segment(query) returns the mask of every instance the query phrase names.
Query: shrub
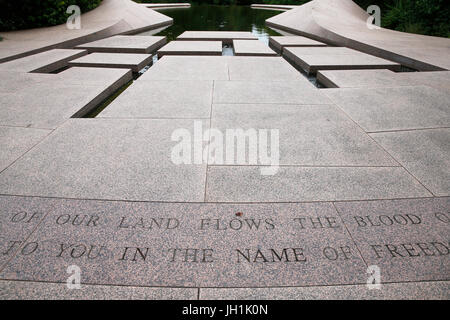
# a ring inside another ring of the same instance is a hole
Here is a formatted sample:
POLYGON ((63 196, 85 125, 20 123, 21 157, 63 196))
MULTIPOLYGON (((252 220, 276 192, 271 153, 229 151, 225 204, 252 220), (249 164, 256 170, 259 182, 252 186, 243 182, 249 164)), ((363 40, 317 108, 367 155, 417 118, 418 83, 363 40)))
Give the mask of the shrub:
POLYGON ((60 24, 65 23, 70 14, 65 13, 69 5, 78 5, 80 8, 82 13, 90 10, 96 7, 100 4, 101 0, 43 0, 39 1, 33 0, 0 0, 0 31, 6 31, 33 28, 57 25, 60 24))

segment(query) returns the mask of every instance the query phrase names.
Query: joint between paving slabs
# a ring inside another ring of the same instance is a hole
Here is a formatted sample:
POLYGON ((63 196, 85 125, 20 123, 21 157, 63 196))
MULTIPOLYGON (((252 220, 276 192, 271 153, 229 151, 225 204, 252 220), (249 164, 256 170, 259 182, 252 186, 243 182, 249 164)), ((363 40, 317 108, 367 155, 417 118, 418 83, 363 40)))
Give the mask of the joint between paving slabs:
MULTIPOLYGON (((405 167, 390 153, 382 146, 367 132, 356 122, 352 119, 338 103, 333 104, 337 107, 354 123, 382 150, 387 154, 401 167, 416 181, 433 197, 437 196, 432 192, 416 177, 405 167)), ((391 131, 394 132, 396 131, 391 131)))

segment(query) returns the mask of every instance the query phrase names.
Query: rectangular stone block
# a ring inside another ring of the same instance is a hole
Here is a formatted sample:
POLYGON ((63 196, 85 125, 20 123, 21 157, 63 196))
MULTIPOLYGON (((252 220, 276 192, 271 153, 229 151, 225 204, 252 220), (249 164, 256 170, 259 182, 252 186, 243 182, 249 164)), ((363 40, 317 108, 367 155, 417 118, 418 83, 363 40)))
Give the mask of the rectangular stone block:
POLYGON ((262 175, 261 166, 208 166, 206 201, 215 202, 262 202, 319 201, 357 200, 427 197, 432 195, 404 169, 399 167, 303 167, 293 166, 279 167, 274 175, 262 175))
POLYGON ((381 70, 322 70, 317 72, 317 80, 327 88, 349 88, 372 87, 393 87, 407 85, 407 86, 412 84, 409 82, 396 80, 396 74, 390 70, 379 69, 381 70))
POLYGON ((410 86, 414 86, 423 85, 446 91, 450 89, 450 71, 432 72, 402 72, 396 73, 389 70, 326 70, 326 71, 317 71, 317 80, 328 88, 353 88, 376 87, 387 87, 410 86))
POLYGON ((165 56, 160 59, 146 72, 139 78, 139 81, 154 80, 229 80, 228 69, 228 63, 226 57, 204 56, 200 57, 194 56, 165 56))
POLYGON ((307 80, 303 78, 298 80, 282 81, 216 81, 215 85, 213 103, 218 104, 240 104, 244 103, 259 104, 267 103, 272 104, 330 104, 330 100, 316 88, 307 80))
POLYGON ((361 69, 389 69, 395 71, 400 71, 400 64, 392 62, 388 60, 380 58, 350 49, 337 47, 312 48, 294 47, 289 47, 284 49, 283 56, 297 67, 309 74, 315 74, 318 70, 361 69))
POLYGON ((225 43, 232 43, 232 41, 236 39, 247 40, 257 40, 257 37, 250 32, 238 31, 184 31, 181 35, 177 37, 177 40, 190 40, 213 41, 221 41, 225 43))
POLYGON ((303 76, 283 58, 279 57, 246 57, 230 56, 232 57, 227 57, 230 80, 265 81, 276 81, 297 80, 301 81, 305 80, 303 76))
POLYGON ((210 118, 213 85, 213 81, 142 81, 138 80, 109 105, 98 117, 115 118, 207 118, 210 118))
POLYGON ((449 198, 433 198, 431 199, 391 200, 364 202, 350 202, 336 203, 335 205, 362 254, 367 264, 377 267, 383 283, 388 282, 440 280, 447 280, 450 273, 449 254, 450 217, 449 213, 450 203, 449 198))
POLYGON ((434 129, 432 130, 421 130, 394 132, 378 133, 371 134, 372 137, 413 175, 429 189, 435 196, 450 196, 450 129, 434 129))
MULTIPOLYGON (((211 127, 219 129, 225 134, 227 129, 238 128, 255 132, 255 139, 270 135, 261 130, 277 130, 279 137, 279 164, 286 165, 331 166, 398 166, 397 162, 388 154, 384 151, 366 134, 338 108, 332 105, 292 105, 270 104, 213 104, 211 127)), ((250 151, 246 148, 246 159, 248 159, 250 151)), ((269 145, 268 152, 276 146, 269 145)), ((227 157, 225 150, 223 158, 227 157)))
POLYGON ((74 264, 80 268, 82 284, 195 287, 296 286, 364 283, 367 277, 365 265, 333 206, 329 203, 305 204, 275 204, 259 205, 237 204, 135 203, 67 200, 60 203, 25 244, 38 243, 34 252, 18 253, 2 271, 0 277, 7 280, 24 280, 54 282, 64 282, 67 278, 67 267, 74 264))
POLYGON ((105 71, 101 75, 98 69, 85 68, 85 73, 76 68, 72 68, 57 75, 51 80, 39 82, 32 86, 10 93, 0 94, 0 101, 2 108, 0 108, 0 125, 28 127, 51 129, 55 128, 68 119, 72 117, 81 117, 88 113, 96 107, 116 90, 131 80, 131 71, 127 70, 120 70, 112 71, 109 69, 101 69, 105 71), (93 77, 90 79, 85 79, 88 77, 93 77))
POLYGON ((69 61, 87 55, 87 50, 63 49, 53 49, 7 62, 0 64, 0 70, 4 70, 22 72, 26 72, 49 73, 65 67, 67 66, 69 61))
POLYGON ((257 40, 233 40, 233 49, 236 56, 277 56, 277 53, 271 49, 265 44, 261 41, 257 40))
POLYGON ((68 66, 88 67, 111 68, 121 68, 130 69, 135 72, 139 72, 141 70, 146 66, 152 63, 152 56, 148 54, 117 53, 101 53, 95 52, 89 55, 70 61, 68 66))
POLYGON ((222 41, 172 41, 167 44, 157 51, 158 57, 161 57, 165 55, 215 55, 222 56, 222 41))
POLYGON ((50 130, 36 129, 30 128, 10 127, 0 126, 0 172, 1 172, 24 154, 47 136, 51 132, 50 130))
POLYGON ((273 48, 277 53, 282 53, 284 47, 320 47, 327 46, 326 44, 312 39, 300 36, 271 36, 269 39, 269 46, 273 48))
POLYGON ((431 128, 448 127, 450 120, 450 95, 449 93, 425 86, 414 86, 410 87, 372 88, 354 88, 322 90, 332 101, 340 107, 357 123, 367 132, 431 128))
MULTIPOLYGON (((193 163, 189 165, 177 165, 172 160, 172 150, 177 143, 171 139, 173 132, 178 129, 189 130, 193 137, 194 120, 154 120, 72 119, 67 121, 40 144, 0 174, 0 193, 5 194, 93 199, 168 201, 204 201, 205 175, 206 165, 193 163)), ((200 138, 191 139, 197 145, 200 138)), ((203 123, 204 128, 210 127, 203 123)))
POLYGON ((116 35, 117 36, 110 37, 103 39, 83 44, 77 46, 77 48, 89 50, 87 51, 91 52, 99 52, 122 53, 152 53, 161 47, 167 42, 166 37, 158 36, 138 36, 116 35))

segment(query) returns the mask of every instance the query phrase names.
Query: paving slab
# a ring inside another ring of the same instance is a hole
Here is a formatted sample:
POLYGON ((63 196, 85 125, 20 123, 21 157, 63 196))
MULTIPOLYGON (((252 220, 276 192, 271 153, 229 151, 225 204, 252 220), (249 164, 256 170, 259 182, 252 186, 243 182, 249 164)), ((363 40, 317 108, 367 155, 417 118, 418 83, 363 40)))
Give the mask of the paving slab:
MULTIPOLYGON (((363 131, 338 108, 332 105, 292 105, 270 104, 213 104, 211 128, 219 128, 224 134, 228 128, 241 128, 245 130, 279 130, 279 164, 286 165, 333 166, 399 166, 395 160, 383 150, 363 131)), ((250 151, 246 148, 246 160, 250 151)))
POLYGON ((279 167, 277 172, 273 175, 261 175, 261 166, 230 166, 208 166, 206 201, 215 202, 276 202, 309 201, 361 200, 428 197, 432 195, 401 167, 305 167, 293 166, 279 167))
POLYGON ((282 53, 284 47, 320 47, 327 46, 326 44, 306 37, 298 36, 271 36, 269 39, 269 46, 279 53, 282 53))
POLYGON ((278 54, 271 49, 266 44, 261 41, 257 40, 233 40, 233 49, 236 56, 276 56, 278 54))
POLYGON ((166 288, 144 287, 117 286, 89 285, 82 285, 80 289, 68 289, 67 284, 57 283, 50 283, 26 281, 10 281, 0 280, 0 299, 3 300, 197 300, 198 288, 166 288))
POLYGON ((131 76, 128 71, 117 73, 105 72, 105 75, 82 83, 82 79, 88 74, 96 74, 88 71, 86 75, 82 76, 76 71, 67 71, 69 74, 59 75, 59 79, 40 82, 34 85, 12 93, 8 93, 0 94, 0 104, 3 106, 0 109, 0 125, 13 126, 30 127, 48 129, 54 129, 71 117, 82 117, 96 107, 116 90, 129 81, 131 76), (103 77, 109 74, 109 78, 103 77))
POLYGON ((95 52, 86 56, 70 61, 68 66, 89 67, 114 68, 121 68, 130 69, 135 72, 138 72, 148 65, 152 63, 152 56, 149 54, 116 53, 103 53, 95 52))
POLYGON ((42 140, 51 132, 50 130, 36 129, 30 128, 10 127, 0 126, 0 150, 2 151, 0 154, 0 172, 2 171, 42 140))
POLYGON ((268 103, 272 104, 276 103, 281 104, 330 104, 330 100, 319 90, 315 87, 307 80, 303 78, 298 80, 282 81, 215 81, 214 96, 213 103, 230 104, 238 103, 239 104, 246 103, 257 104, 268 103))
POLYGON ((450 231, 450 198, 431 198, 427 199, 399 200, 389 200, 365 202, 350 202, 336 203, 335 205, 368 265, 376 265, 379 269, 382 282, 420 281, 435 280, 448 280, 450 273, 449 255, 450 251, 449 237, 450 231))
POLYGON ((424 85, 432 87, 446 91, 450 91, 450 71, 439 71, 435 72, 416 72, 408 73, 410 72, 397 73, 396 76, 400 83, 405 82, 410 82, 415 84, 413 85, 424 85))
POLYGON ((403 283, 383 284, 380 290, 369 290, 366 285, 324 286, 301 287, 279 288, 235 288, 231 289, 225 288, 200 288, 200 300, 448 300, 450 297, 450 282, 446 281, 434 281, 432 282, 409 282, 403 283))
POLYGON ((435 129, 433 130, 420 130, 382 133, 375 133, 370 135, 374 139, 409 171, 413 175, 417 178, 436 196, 450 196, 450 129, 435 129))
POLYGON ((19 250, 26 255, 36 249, 35 244, 31 243, 26 246, 26 241, 31 234, 53 207, 54 201, 50 199, 29 198, 5 196, 0 196, 0 271, 5 265, 19 250))
POLYGON ((204 201, 205 164, 177 165, 171 161, 172 148, 177 144, 170 139, 173 131, 180 128, 193 131, 193 120, 156 120, 70 119, 57 129, 44 141, 0 174, 0 193, 5 194, 96 199, 165 201, 204 201))
POLYGON ((222 41, 171 41, 157 51, 158 57, 161 57, 165 55, 211 55, 222 56, 222 41))
POLYGON ((86 201, 62 200, 24 245, 37 241, 38 249, 27 255, 19 253, 12 259, 0 274, 1 279, 61 282, 66 282, 68 265, 76 265, 81 269, 81 284, 198 287, 277 286, 325 285, 358 283, 364 284, 367 277, 365 264, 331 203, 303 204, 270 204, 264 205, 226 204, 145 203, 86 201), (240 217, 236 216, 237 211, 244 214, 240 217))
POLYGON ((328 88, 349 88, 372 87, 386 87, 407 86, 424 85, 436 88, 436 89, 449 90, 450 88, 450 72, 446 71, 436 72, 404 72, 396 73, 389 70, 326 70, 317 72, 317 80, 328 88))
POLYGON ((374 88, 355 88, 333 89, 322 90, 332 101, 340 107, 357 123, 367 132, 398 130, 429 128, 448 127, 450 123, 450 93, 425 86, 412 86, 410 87, 374 88))
POLYGON ((154 52, 165 44, 167 43, 166 37, 160 36, 138 36, 116 35, 117 36, 110 37, 103 39, 83 44, 77 46, 77 48, 89 50, 87 51, 91 52, 100 52, 123 53, 150 53, 154 52))
POLYGON ((56 74, 32 73, 25 72, 5 71, 0 71, 0 79, 3 79, 0 82, 0 93, 13 93, 28 87, 33 86, 41 82, 52 80, 56 78, 56 74))
POLYGON ((139 78, 139 81, 152 80, 229 80, 227 59, 225 57, 205 56, 200 57, 192 56, 163 56, 146 72, 139 78))
POLYGON ((255 40, 259 39, 250 32, 240 31, 184 31, 181 35, 177 37, 177 40, 190 40, 213 41, 221 41, 225 43, 232 43, 232 41, 236 39, 247 40, 255 40))
POLYGON ((349 88, 372 87, 383 87, 410 86, 412 82, 404 81, 400 81, 396 78, 396 74, 390 70, 379 69, 381 70, 322 70, 317 72, 317 79, 320 83, 329 88, 349 88))
POLYGON ((109 90, 111 93, 115 91, 125 84, 133 80, 133 75, 131 70, 122 69, 106 68, 72 67, 55 75, 51 80, 65 84, 86 85, 110 85, 109 90))
POLYGON ((230 56, 232 57, 227 57, 230 80, 265 81, 269 80, 274 81, 299 80, 300 81, 305 80, 303 76, 282 57, 246 57, 230 56))
POLYGON ((97 117, 116 118, 210 118, 213 85, 213 81, 176 81, 172 80, 168 81, 140 81, 138 80, 129 87, 102 112, 97 117))
POLYGON ((13 60, 8 62, 0 63, 0 70, 4 70, 22 72, 26 72, 49 73, 65 67, 67 66, 69 61, 86 55, 87 51, 86 50, 66 49, 53 49, 44 52, 13 60))
POLYGON ((283 56, 297 67, 309 74, 314 74, 320 70, 353 69, 387 69, 395 71, 400 71, 402 65, 390 61, 353 50, 345 48, 337 47, 309 48, 297 47, 288 47, 283 50, 283 56))

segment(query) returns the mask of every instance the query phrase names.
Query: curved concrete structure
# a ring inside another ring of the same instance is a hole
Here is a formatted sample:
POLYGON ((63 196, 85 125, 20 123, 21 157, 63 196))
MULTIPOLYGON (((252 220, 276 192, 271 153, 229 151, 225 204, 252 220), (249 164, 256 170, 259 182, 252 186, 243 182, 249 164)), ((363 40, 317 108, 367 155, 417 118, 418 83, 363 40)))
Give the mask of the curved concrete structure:
POLYGON ((357 50, 400 63, 411 68, 423 71, 434 71, 450 69, 450 39, 405 33, 382 28, 376 29, 370 29, 366 22, 370 16, 351 0, 313 0, 299 7, 280 14, 266 20, 267 25, 299 35, 307 36, 314 39, 336 45, 349 47, 357 50))
POLYGON ((65 24, 49 27, 7 32, 0 33, 0 36, 4 39, 0 43, 0 62, 4 62, 51 49, 58 48, 69 48, 82 43, 93 41, 118 34, 128 34, 153 29, 172 24, 173 19, 155 11, 144 7, 130 0, 103 0, 100 6, 93 10, 86 13, 81 16, 81 29, 69 30, 65 24))

